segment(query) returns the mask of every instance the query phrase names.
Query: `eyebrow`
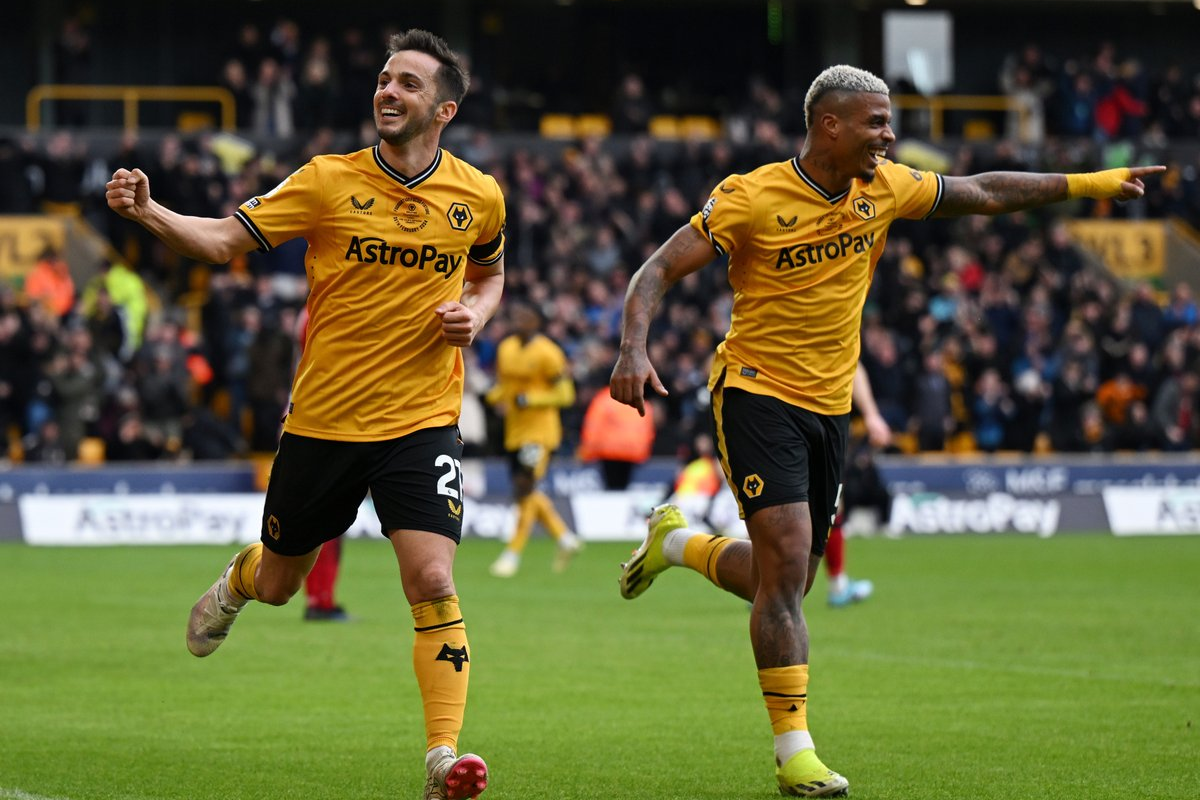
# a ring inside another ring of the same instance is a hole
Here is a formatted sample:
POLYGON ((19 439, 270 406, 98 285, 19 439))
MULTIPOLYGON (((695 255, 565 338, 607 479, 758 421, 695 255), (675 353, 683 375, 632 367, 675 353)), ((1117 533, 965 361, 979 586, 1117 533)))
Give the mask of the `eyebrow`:
POLYGON ((385 69, 381 70, 378 77, 381 78, 385 77, 394 77, 397 79, 406 79, 404 78, 414 79, 421 83, 425 83, 425 78, 418 74, 407 71, 402 71, 393 76, 385 69))

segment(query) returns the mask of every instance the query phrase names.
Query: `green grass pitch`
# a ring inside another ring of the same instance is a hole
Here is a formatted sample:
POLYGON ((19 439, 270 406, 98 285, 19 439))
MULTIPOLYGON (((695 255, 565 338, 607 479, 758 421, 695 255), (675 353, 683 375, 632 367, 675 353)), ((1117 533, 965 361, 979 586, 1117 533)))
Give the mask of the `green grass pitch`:
MULTIPOLYGON (((1062 536, 1051 539, 967 536, 849 541, 850 572, 876 581, 876 597, 851 609, 828 609, 821 577, 807 604, 812 643, 810 720, 822 759, 850 779, 852 797, 897 800, 1045 798, 1195 800, 1200 787, 1200 537, 1117 539, 1107 536, 1062 536)), ((186 612, 223 566, 232 548, 37 549, 9 543, 0 553, 0 800, 229 800, 419 798, 423 778, 420 706, 411 667, 411 621, 388 544, 378 539, 347 543, 339 595, 355 618, 350 624, 302 623, 300 599, 285 608, 250 607, 216 655, 195 660, 183 646, 186 612)), ((457 578, 473 650, 471 698, 461 745, 487 758, 493 778, 484 800, 776 798, 769 728, 748 643, 746 605, 682 568, 663 575, 648 594, 630 603, 617 595, 617 566, 630 544, 591 544, 564 575, 551 574, 551 544, 535 538, 518 577, 502 581, 486 574, 498 543, 470 539, 460 551, 457 578)))

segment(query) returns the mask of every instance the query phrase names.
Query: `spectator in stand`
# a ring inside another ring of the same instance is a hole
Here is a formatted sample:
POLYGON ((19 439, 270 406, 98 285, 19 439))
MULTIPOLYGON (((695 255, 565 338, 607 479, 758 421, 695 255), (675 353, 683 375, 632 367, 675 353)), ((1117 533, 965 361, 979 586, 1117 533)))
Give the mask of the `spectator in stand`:
POLYGON ((1130 308, 1132 333, 1134 338, 1145 343, 1153 350, 1158 350, 1166 333, 1163 310, 1156 300, 1153 287, 1148 283, 1139 283, 1134 292, 1130 308))
POLYGON ((243 437, 229 422, 219 417, 210 409, 202 405, 192 405, 181 417, 181 437, 182 453, 191 459, 198 461, 208 461, 227 460, 244 457, 248 454, 248 447, 243 437))
POLYGON ((41 174, 40 206, 43 213, 54 214, 78 215, 82 212, 83 180, 86 166, 85 159, 87 149, 86 140, 78 139, 67 131, 60 131, 51 135, 46 143, 44 152, 36 162, 41 174))
POLYGON ((24 293, 30 301, 40 303, 49 312, 60 318, 65 317, 73 309, 75 302, 75 285, 66 260, 57 248, 48 245, 44 250, 33 268, 25 279, 24 293))
POLYGON ((337 115, 337 82, 330 56, 328 40, 322 38, 314 41, 302 66, 298 82, 295 104, 295 115, 301 131, 309 132, 335 125, 337 115))
POLYGON ((106 259, 102 264, 100 273, 95 276, 85 285, 81 298, 81 307, 85 316, 91 317, 97 312, 99 290, 102 286, 117 310, 123 326, 122 360, 128 360, 141 345, 148 311, 148 303, 146 286, 137 273, 120 261, 106 259))
POLYGON ((0 214, 34 214, 35 207, 33 186, 30 181, 30 168, 33 162, 31 148, 27 141, 13 139, 6 136, 0 136, 0 186, 4 186, 4 191, 0 193, 0 214))
POLYGON ((955 428, 951 402, 951 387, 944 371, 944 362, 941 349, 932 348, 926 353, 923 360, 923 369, 916 381, 913 404, 918 449, 923 452, 940 451, 945 448, 947 438, 955 428))
POLYGON ((151 461, 162 457, 166 452, 161 439, 144 428, 140 414, 133 410, 121 418, 117 426, 115 438, 106 442, 106 460, 111 461, 151 461))
POLYGON ((1057 103, 1060 115, 1059 130, 1064 135, 1074 137, 1091 137, 1095 130, 1095 111, 1098 98, 1092 75, 1075 64, 1071 64, 1061 80, 1059 101, 1057 103))
MULTIPOLYGON (((249 129, 252 123, 254 110, 254 103, 246 68, 242 61, 236 58, 230 58, 224 64, 218 84, 230 92, 234 100, 236 127, 240 129, 249 129)), ((133 163, 126 159, 114 159, 115 163, 133 163)))
POLYGON ((1082 427, 1081 417, 1083 405, 1091 400, 1097 388, 1094 376, 1088 373, 1083 364, 1074 360, 1067 360, 1051 390, 1049 427, 1051 442, 1054 449, 1061 451, 1074 451, 1078 446, 1078 432, 1082 427))
POLYGON ((1197 305, 1193 297, 1192 287, 1186 282, 1179 280, 1172 289, 1169 305, 1163 310, 1163 324, 1166 333, 1180 327, 1196 327, 1199 321, 1197 305))
POLYGON ((643 80, 637 73, 629 72, 622 78, 618 91, 612 102, 611 116, 614 133, 642 133, 647 131, 653 111, 650 101, 646 96, 643 80))
POLYGON ((1134 404, 1142 403, 1148 399, 1147 388, 1136 384, 1131 378, 1126 368, 1120 368, 1113 377, 1100 384, 1095 395, 1095 401, 1103 416, 1106 423, 1113 428, 1120 428, 1129 422, 1131 408, 1134 404))
POLYGON ((285 140, 295 132, 295 105, 297 90, 291 76, 285 72, 274 58, 269 57, 263 59, 259 66, 257 78, 250 88, 253 104, 252 130, 255 134, 285 140))
POLYGON ((973 419, 973 433, 976 447, 985 452, 994 452, 1002 446, 1008 422, 1015 416, 1016 409, 1007 386, 997 370, 990 368, 984 370, 975 385, 975 397, 972 405, 973 419))
POLYGON ((74 459, 78 456, 79 444, 88 432, 88 425, 95 422, 98 415, 96 400, 102 391, 103 375, 89 359, 86 350, 75 349, 71 351, 59 351, 47 369, 47 376, 52 384, 55 400, 55 417, 58 422, 58 438, 69 459, 74 459))
POLYGON ((1169 377, 1162 383, 1153 402, 1152 417, 1158 430, 1162 449, 1169 451, 1181 451, 1193 449, 1200 443, 1200 376, 1200 364, 1193 364, 1188 368, 1169 377))
POLYGON ((138 393, 141 401, 143 426, 151 439, 173 453, 179 450, 182 442, 183 418, 189 407, 189 399, 178 368, 182 365, 181 361, 166 344, 159 344, 154 347, 143 374, 138 379, 138 393))
MULTIPOLYGON (((246 351, 246 398, 252 417, 251 449, 256 452, 273 452, 277 449, 280 420, 287 405, 293 370, 294 356, 292 338, 285 332, 295 328, 295 312, 287 308, 273 324, 254 324, 257 330, 246 351)), ((249 306, 245 312, 248 320, 261 313, 249 306)))
MULTIPOLYGON (((83 13, 77 13, 63 19, 59 34, 54 43, 54 78, 52 82, 73 85, 87 84, 94 81, 91 32, 84 21, 83 13)), ((60 104, 58 122, 71 126, 85 126, 89 120, 89 106, 84 103, 60 104)))

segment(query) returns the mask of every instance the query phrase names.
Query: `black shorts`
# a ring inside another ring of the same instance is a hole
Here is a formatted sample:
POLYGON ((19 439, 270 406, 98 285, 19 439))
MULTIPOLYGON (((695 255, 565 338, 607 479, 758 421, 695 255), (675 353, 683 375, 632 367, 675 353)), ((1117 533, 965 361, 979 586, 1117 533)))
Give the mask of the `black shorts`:
POLYGON ((373 442, 334 441, 283 433, 272 468, 266 495, 261 536, 263 545, 279 555, 292 556, 304 555, 345 532, 355 520, 369 489, 383 534, 396 529, 431 531, 460 542, 463 508, 461 463, 463 444, 457 426, 423 429, 396 439, 373 442))
POLYGON ((545 446, 538 444, 526 444, 515 450, 507 451, 510 472, 511 476, 526 475, 536 482, 544 477, 547 471, 550 459, 550 451, 545 446))
POLYGON ((741 517, 746 520, 758 509, 806 501, 809 505, 813 532, 812 553, 819 556, 824 554, 828 533, 838 506, 848 433, 849 414, 832 416, 815 413, 772 397, 717 385, 711 408, 717 453, 738 502, 741 517))

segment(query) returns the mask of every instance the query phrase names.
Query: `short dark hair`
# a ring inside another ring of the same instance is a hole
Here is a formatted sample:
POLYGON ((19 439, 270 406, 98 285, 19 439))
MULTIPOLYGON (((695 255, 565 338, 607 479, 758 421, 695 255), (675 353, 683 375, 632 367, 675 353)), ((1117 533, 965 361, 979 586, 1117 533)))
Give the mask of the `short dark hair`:
POLYGON ((412 29, 390 36, 388 44, 388 58, 400 51, 416 51, 425 53, 437 59, 441 63, 436 75, 439 87, 439 102, 451 100, 461 104, 469 85, 470 78, 462 58, 452 50, 444 39, 428 31, 420 29, 412 29))

